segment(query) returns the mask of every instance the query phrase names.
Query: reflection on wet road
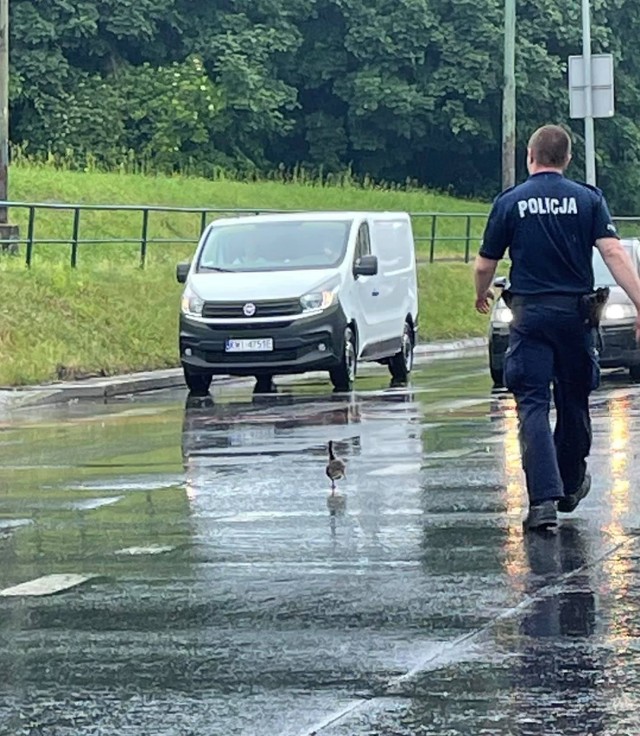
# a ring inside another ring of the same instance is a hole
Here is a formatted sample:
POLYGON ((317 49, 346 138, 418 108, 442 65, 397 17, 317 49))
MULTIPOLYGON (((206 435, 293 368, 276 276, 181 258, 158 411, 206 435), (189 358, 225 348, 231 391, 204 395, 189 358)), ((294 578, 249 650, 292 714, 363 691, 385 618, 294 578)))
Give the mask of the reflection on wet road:
POLYGON ((387 388, 383 372, 366 374, 354 396, 329 395, 326 383, 287 384, 276 397, 252 397, 250 388, 225 386, 210 401, 188 400, 183 392, 163 392, 132 402, 22 411, 0 422, 0 656, 0 734, 112 734, 284 735, 445 734, 630 734, 637 731, 640 605, 636 448, 640 390, 613 376, 594 396, 593 491, 575 513, 564 519, 558 535, 523 539, 521 521, 526 506, 513 401, 508 394, 492 395, 482 357, 424 363, 407 389, 387 388), (346 478, 338 482, 339 505, 328 504, 330 485, 324 473, 328 440, 347 464, 346 478), (12 594, 12 586, 43 578, 39 585, 62 584, 83 575, 55 596, 12 594))

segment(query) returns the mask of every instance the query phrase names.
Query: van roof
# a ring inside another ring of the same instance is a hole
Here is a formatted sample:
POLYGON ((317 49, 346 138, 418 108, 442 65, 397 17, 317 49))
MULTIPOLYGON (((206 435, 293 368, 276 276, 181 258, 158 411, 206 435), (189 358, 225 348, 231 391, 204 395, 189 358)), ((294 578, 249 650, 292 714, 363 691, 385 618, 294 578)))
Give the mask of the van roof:
POLYGON ((338 210, 334 211, 307 211, 272 213, 253 215, 245 215, 217 218, 210 225, 255 223, 264 222, 307 221, 323 221, 350 220, 367 217, 378 220, 390 220, 409 219, 409 213, 401 211, 347 211, 338 210))

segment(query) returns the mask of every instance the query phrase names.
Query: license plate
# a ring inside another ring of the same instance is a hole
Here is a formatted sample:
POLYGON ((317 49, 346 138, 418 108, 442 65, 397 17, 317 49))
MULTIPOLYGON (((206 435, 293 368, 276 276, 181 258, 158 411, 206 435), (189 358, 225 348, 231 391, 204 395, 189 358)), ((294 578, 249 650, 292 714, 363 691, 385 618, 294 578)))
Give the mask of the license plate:
POLYGON ((243 446, 263 442, 270 442, 274 440, 275 434, 275 427, 271 425, 267 427, 262 427, 242 428, 229 432, 229 443, 233 446, 243 446))
POLYGON ((264 338, 262 339, 229 339, 226 341, 225 350, 227 352, 260 352, 273 351, 273 338, 264 338))

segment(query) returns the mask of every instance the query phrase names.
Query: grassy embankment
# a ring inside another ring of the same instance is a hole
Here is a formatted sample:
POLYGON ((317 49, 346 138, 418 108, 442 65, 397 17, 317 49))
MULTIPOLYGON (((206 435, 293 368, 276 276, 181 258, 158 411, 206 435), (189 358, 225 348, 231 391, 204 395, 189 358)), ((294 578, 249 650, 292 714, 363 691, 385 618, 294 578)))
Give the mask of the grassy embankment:
MULTIPOLYGON (((147 269, 139 270, 139 246, 119 243, 111 245, 80 245, 77 270, 69 268, 69 245, 35 245, 32 270, 24 267, 24 245, 19 258, 0 256, 0 272, 4 287, 0 291, 0 385, 19 385, 96 372, 114 373, 178 365, 176 347, 177 310, 181 286, 175 282, 175 262, 190 257, 193 245, 149 245, 147 269)), ((176 206, 281 209, 338 209, 405 210, 415 212, 486 212, 487 206, 420 191, 403 192, 345 186, 326 187, 275 182, 245 183, 176 177, 153 177, 137 175, 65 172, 46 168, 13 167, 10 185, 12 201, 112 204, 152 204, 176 206)), ((486 318, 474 314, 471 266, 463 263, 436 263, 420 265, 421 338, 429 340, 485 334, 486 318)), ((139 238, 140 215, 102 212, 82 214, 80 238, 139 238)), ((193 215, 151 214, 149 237, 197 237, 199 220, 193 215)), ((39 212, 36 219, 35 238, 70 239, 72 231, 72 212, 39 212)), ((438 236, 463 236, 465 227, 464 219, 439 221, 438 236)), ((460 255, 465 251, 462 240, 436 243, 436 254, 460 255)), ((21 238, 26 235, 26 212, 13 208, 9 218, 21 226, 21 238)), ((417 235, 428 235, 428 219, 416 224, 417 235)), ((420 259, 428 258, 428 242, 419 243, 420 259)), ((477 218, 471 232, 479 238, 482 219, 477 218)))

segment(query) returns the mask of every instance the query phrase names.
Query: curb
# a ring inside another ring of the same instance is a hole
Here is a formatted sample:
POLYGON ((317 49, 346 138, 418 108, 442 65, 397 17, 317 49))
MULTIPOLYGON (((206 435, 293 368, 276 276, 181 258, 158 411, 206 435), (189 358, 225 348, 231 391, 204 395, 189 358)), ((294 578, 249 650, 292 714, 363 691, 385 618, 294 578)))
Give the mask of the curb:
POLYGON ((488 342, 487 337, 477 337, 475 338, 468 338, 450 341, 435 342, 418 344, 415 349, 414 354, 419 357, 426 356, 460 352, 466 350, 479 349, 487 346, 488 342))
MULTIPOLYGON (((101 378, 92 378, 78 381, 0 389, 0 408, 16 408, 40 406, 63 403, 75 400, 103 400, 116 397, 174 388, 185 387, 182 368, 173 368, 154 371, 141 372, 101 378)), ((486 338, 470 338, 466 339, 419 344, 414 351, 417 358, 443 355, 481 348, 487 344, 486 338)), ((214 383, 226 383, 239 380, 230 376, 214 376, 214 383)))

